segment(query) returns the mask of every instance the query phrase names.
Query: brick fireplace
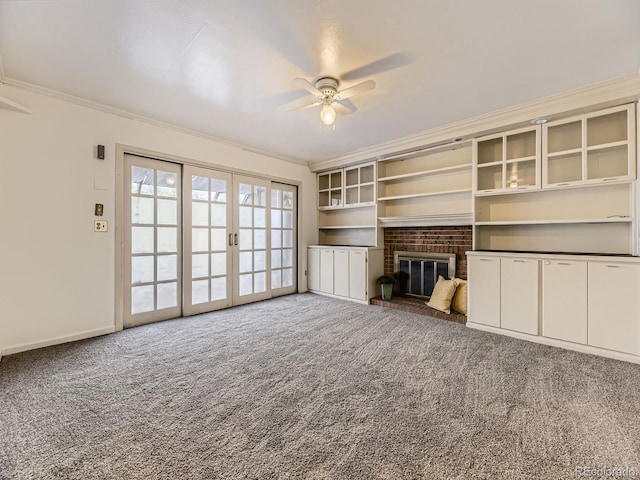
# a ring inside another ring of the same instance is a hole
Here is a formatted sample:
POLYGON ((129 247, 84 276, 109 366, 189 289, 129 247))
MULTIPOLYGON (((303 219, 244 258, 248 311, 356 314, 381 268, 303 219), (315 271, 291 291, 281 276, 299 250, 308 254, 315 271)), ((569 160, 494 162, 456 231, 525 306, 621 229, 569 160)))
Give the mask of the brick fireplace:
POLYGON ((384 228, 384 270, 387 275, 394 272, 394 251, 428 253, 450 253, 456 255, 456 277, 467 279, 467 261, 465 253, 472 249, 472 226, 431 226, 427 227, 396 227, 384 228))

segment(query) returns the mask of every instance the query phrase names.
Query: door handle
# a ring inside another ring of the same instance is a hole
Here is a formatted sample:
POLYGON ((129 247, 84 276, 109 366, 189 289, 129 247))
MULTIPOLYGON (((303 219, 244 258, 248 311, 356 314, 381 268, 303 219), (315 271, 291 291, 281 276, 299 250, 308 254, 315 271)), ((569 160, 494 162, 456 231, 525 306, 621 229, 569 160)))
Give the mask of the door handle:
POLYGON ((234 235, 234 245, 237 246, 238 244, 238 235, 236 232, 234 235))
POLYGON ((233 235, 234 234, 230 233, 228 235, 229 239, 228 237, 228 244, 229 246, 233 246, 233 235))

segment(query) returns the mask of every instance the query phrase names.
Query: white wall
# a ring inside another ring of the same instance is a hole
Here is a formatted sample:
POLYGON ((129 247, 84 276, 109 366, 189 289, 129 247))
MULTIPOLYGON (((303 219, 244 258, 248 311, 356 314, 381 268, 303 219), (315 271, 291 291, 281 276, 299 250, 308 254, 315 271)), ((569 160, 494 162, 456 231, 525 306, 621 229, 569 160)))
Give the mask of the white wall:
POLYGON ((113 331, 115 311, 115 155, 117 143, 219 165, 302 182, 299 201, 303 218, 300 226, 299 273, 299 288, 306 291, 306 245, 316 242, 315 176, 306 167, 249 152, 201 137, 103 112, 51 97, 0 84, 0 95, 32 109, 31 115, 0 108, 0 306, 0 351, 6 354, 59 342, 113 331), (94 203, 104 203, 109 233, 93 233, 94 203), (106 160, 95 160, 94 149, 97 144, 106 145, 106 160))

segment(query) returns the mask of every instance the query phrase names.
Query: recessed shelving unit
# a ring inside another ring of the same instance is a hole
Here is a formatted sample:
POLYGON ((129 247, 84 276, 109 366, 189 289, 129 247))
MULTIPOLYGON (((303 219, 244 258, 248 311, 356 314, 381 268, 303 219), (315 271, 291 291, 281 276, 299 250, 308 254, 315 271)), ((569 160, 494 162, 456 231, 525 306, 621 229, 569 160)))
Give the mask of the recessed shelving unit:
POLYGON ((436 222, 448 222, 447 217, 455 218, 458 225, 471 224, 471 177, 472 173, 471 142, 467 141, 423 150, 419 152, 396 156, 378 162, 378 197, 380 221, 385 224, 391 224, 402 227, 405 218, 407 226, 421 223, 427 225, 436 222))

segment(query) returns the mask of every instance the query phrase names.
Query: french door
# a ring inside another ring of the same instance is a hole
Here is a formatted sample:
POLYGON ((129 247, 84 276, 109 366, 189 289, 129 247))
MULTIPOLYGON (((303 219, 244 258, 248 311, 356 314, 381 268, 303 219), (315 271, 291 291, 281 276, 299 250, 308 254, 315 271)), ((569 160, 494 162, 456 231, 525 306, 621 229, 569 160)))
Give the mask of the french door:
POLYGON ((128 192, 125 196, 124 221, 128 228, 124 228, 123 237, 128 262, 124 269, 124 326, 129 327, 180 316, 182 312, 182 284, 181 277, 182 263, 181 200, 182 196, 180 179, 181 169, 179 165, 130 155, 125 155, 124 181, 128 192))
POLYGON ((176 164, 129 155, 125 155, 124 180, 126 186, 124 242, 125 262, 124 326, 128 327, 161 320, 205 312, 295 292, 297 288, 296 249, 297 187, 252 177, 238 175, 206 168, 176 164))

